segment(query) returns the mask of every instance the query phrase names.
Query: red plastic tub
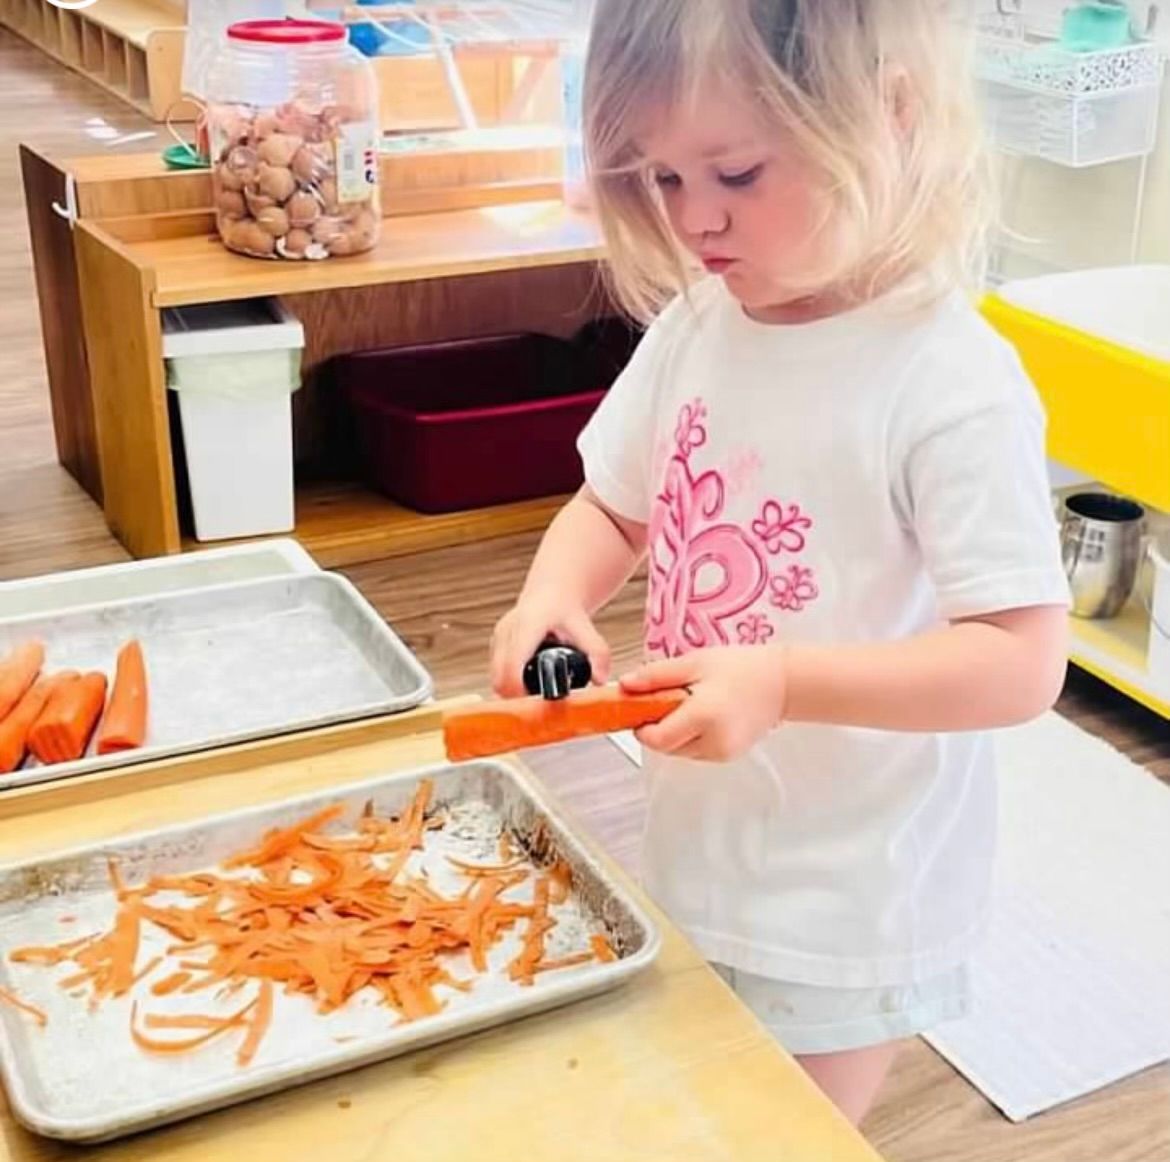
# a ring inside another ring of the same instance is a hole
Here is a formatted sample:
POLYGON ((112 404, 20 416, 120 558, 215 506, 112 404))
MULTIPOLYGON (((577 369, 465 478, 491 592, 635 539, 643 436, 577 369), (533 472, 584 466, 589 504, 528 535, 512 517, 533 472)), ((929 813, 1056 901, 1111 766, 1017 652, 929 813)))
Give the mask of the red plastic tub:
POLYGON ((582 483, 582 470, 576 447, 577 438, 619 370, 612 340, 599 345, 591 332, 589 346, 535 334, 506 335, 368 352, 338 358, 333 369, 334 382, 347 398, 367 483, 419 513, 438 514, 572 492, 582 483))

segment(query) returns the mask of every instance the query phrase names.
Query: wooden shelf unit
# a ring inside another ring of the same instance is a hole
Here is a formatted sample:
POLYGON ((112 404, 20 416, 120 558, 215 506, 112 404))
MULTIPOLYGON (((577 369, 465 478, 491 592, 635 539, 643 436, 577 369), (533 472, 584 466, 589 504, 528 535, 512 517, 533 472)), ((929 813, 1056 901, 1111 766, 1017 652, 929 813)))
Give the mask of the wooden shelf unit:
MULTIPOLYGON (((414 512, 353 482, 316 482, 297 485, 295 537, 323 568, 338 569, 368 562, 545 529, 569 497, 559 496, 450 514, 427 515, 414 512)), ((184 535, 183 551, 198 551, 212 547, 184 535)))
POLYGON ((123 100, 154 121, 193 119, 195 107, 182 99, 181 82, 185 24, 185 3, 168 0, 102 0, 88 8, 79 10, 60 9, 42 0, 0 0, 0 26, 6 27, 68 67, 123 100))
POLYGON ((229 252, 215 236, 213 215, 201 212, 78 223, 80 228, 113 244, 135 265, 149 272, 152 306, 166 307, 267 296, 292 295, 387 284, 466 277, 479 274, 597 261, 601 244, 595 223, 556 201, 478 207, 470 210, 393 217, 385 220, 378 246, 365 255, 319 262, 282 262, 249 258, 229 252))
MULTIPOLYGON (((527 329, 569 335, 603 308, 596 267, 601 242, 593 223, 550 199, 561 187, 546 180, 550 155, 533 140, 523 170, 477 139, 470 148, 442 149, 436 154, 391 154, 382 158, 384 237, 373 254, 318 264, 264 262, 226 253, 213 236, 207 171, 168 171, 155 153, 93 156, 56 161, 24 145, 21 158, 59 460, 105 510, 110 526, 137 557, 177 552, 193 544, 180 525, 159 330, 162 305, 276 294, 306 325, 306 376, 334 355, 376 347, 527 329), (404 215, 411 204, 444 209, 469 202, 475 208, 404 215), (55 211, 71 199, 77 215, 73 227, 55 211), (87 308, 101 334, 95 344, 87 336, 87 308), (501 163, 519 180, 498 184, 501 163)), ((307 485, 298 492, 299 533, 323 561, 340 564, 542 528, 559 504, 558 499, 439 517, 412 514, 352 483, 307 485)), ((345 442, 323 443, 330 424, 329 385, 309 383, 293 398, 299 479, 345 480, 355 474, 345 442)))

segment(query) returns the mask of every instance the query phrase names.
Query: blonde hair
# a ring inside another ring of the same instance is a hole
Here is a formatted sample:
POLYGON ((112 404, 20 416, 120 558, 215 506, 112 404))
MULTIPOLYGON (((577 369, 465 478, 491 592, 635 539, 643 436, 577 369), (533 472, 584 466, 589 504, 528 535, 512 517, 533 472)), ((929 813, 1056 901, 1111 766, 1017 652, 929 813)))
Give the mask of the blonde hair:
POLYGON ((632 134, 636 119, 652 104, 683 109, 705 83, 730 82, 758 101, 766 118, 791 139, 823 181, 826 199, 822 269, 788 273, 800 294, 834 290, 856 301, 907 281, 936 293, 967 280, 978 265, 991 202, 986 161, 968 52, 970 23, 954 0, 596 0, 585 78, 584 136, 593 194, 610 252, 608 273, 619 302, 634 316, 648 319, 688 284, 687 268, 644 171, 632 134))

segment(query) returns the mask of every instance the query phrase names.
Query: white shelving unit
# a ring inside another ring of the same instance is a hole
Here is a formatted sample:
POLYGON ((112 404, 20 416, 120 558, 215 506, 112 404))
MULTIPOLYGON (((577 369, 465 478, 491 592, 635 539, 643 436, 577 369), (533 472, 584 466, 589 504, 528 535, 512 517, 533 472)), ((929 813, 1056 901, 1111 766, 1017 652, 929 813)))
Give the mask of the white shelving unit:
MULTIPOLYGON (((1133 169, 1133 198, 1127 252, 1117 259, 1133 262, 1138 258, 1150 158, 1157 144, 1166 50, 1151 38, 1114 49, 1085 52, 1070 51, 1059 42, 1058 23, 1049 10, 1033 13, 1026 0, 996 0, 996 11, 984 14, 980 23, 978 72, 990 136, 994 145, 1017 167, 1031 158, 1076 172, 1125 163, 1133 169)), ((1001 239, 991 281, 999 282, 1007 258, 1022 258, 1035 268, 1026 273, 1046 273, 1063 268, 1039 259, 1008 230, 1001 239)), ((1151 5, 1145 19, 1156 24, 1157 5, 1151 5)))

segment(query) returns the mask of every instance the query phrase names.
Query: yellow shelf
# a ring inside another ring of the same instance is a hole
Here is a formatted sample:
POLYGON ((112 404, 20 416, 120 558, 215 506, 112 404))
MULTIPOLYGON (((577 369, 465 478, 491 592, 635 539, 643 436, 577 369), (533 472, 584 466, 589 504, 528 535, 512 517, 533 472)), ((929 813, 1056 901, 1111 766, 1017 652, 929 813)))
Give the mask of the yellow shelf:
POLYGON ((1062 464, 1079 471, 1152 508, 1170 511, 1170 365, 1022 309, 992 295, 983 301, 983 314, 1016 348, 1049 413, 1049 454, 1062 464))

